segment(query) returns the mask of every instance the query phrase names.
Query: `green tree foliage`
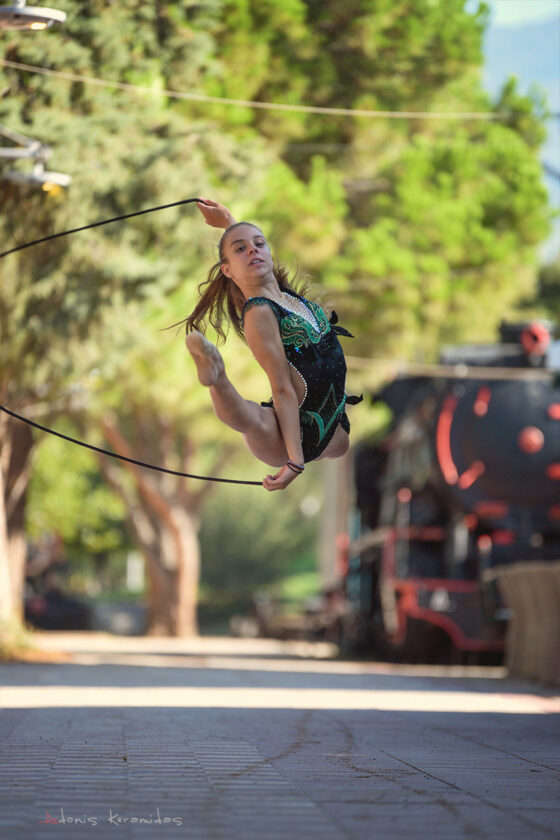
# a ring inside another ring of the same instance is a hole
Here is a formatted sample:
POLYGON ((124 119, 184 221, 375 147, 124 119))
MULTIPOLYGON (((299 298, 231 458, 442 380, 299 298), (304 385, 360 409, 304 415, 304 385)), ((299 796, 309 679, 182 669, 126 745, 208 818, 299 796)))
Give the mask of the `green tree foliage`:
POLYGON ((546 191, 541 181, 539 161, 530 155, 523 137, 500 123, 478 124, 477 132, 457 132, 455 136, 426 137, 418 134, 388 174, 394 185, 391 192, 379 193, 372 205, 376 220, 370 227, 355 227, 350 233, 344 252, 327 267, 336 284, 342 281, 349 296, 351 310, 360 321, 359 334, 366 335, 370 311, 375 311, 375 323, 365 347, 376 355, 383 351, 434 354, 442 341, 491 338, 497 322, 534 283, 534 251, 546 228, 546 191))
MULTIPOLYGON (((157 329, 185 313, 169 308, 156 326, 152 319, 165 295, 188 295, 183 286, 190 273, 191 306, 194 281, 204 279, 200 266, 212 262, 208 236, 201 235, 195 208, 189 213, 172 210, 125 225, 100 228, 14 255, 2 261, 0 310, 1 344, 0 391, 3 403, 50 422, 65 411, 76 413, 84 437, 103 444, 97 421, 113 406, 119 407, 113 433, 130 431, 130 438, 141 441, 143 429, 130 430, 133 418, 152 419, 158 442, 173 450, 176 426, 185 419, 180 407, 188 404, 188 383, 183 370, 167 384, 168 399, 162 399, 162 347, 153 348, 156 337, 170 350, 171 334, 158 335, 157 329), (109 386, 100 396, 88 375, 97 368, 98 382, 109 386), (78 404, 73 397, 78 382, 82 384, 78 404), (141 411, 140 399, 154 409, 141 411), (88 421, 82 421, 85 400, 88 421)), ((189 119, 158 95, 142 95, 3 70, 0 120, 14 130, 54 146, 49 167, 67 172, 73 179, 69 191, 57 195, 10 183, 1 195, 0 241, 16 244, 66 228, 178 198, 212 192, 212 181, 221 180, 223 201, 230 199, 232 186, 242 179, 249 188, 256 179, 255 159, 263 165, 271 155, 257 135, 240 143, 218 131, 210 120, 189 119)), ((176 3, 147 10, 144 3, 67 3, 68 25, 34 39, 13 32, 3 36, 5 55, 10 59, 159 88, 192 85, 212 47, 205 27, 214 7, 176 3)), ((23 519, 30 458, 35 438, 28 431, 24 450, 18 442, 19 459, 4 463, 6 510, 18 513, 7 522, 11 549, 14 592, 20 589, 25 549, 23 519)), ((4 454, 16 451, 11 444, 19 426, 3 417, 0 432, 4 454)), ((130 509, 134 498, 124 476, 117 484, 130 509)), ((63 468, 72 469, 72 455, 69 449, 63 468)), ((157 563, 165 551, 150 551, 157 563)), ((175 342, 184 363, 185 349, 175 342)), ((185 451, 182 441, 176 440, 179 453, 185 451)))
POLYGON ((305 558, 314 552, 316 520, 302 516, 299 506, 299 494, 292 494, 279 507, 270 496, 261 494, 257 488, 241 487, 232 495, 230 488, 220 489, 208 502, 201 528, 201 547, 204 560, 201 573, 201 604, 207 617, 229 616, 235 611, 248 611, 251 606, 251 598, 257 590, 267 588, 300 569, 305 558))
MULTIPOLYGON (((27 219, 64 222, 64 214, 91 218, 101 211, 124 211, 158 196, 176 197, 177 171, 194 191, 213 188, 268 221, 279 250, 339 294, 363 337, 362 351, 388 350, 432 355, 440 340, 463 336, 475 313, 483 275, 502 293, 482 302, 486 317, 477 320, 479 331, 488 333, 515 296, 526 292, 534 262, 534 246, 546 232, 547 211, 536 154, 543 135, 544 104, 518 95, 510 82, 494 107, 505 119, 494 122, 430 120, 375 120, 326 117, 193 104, 108 90, 5 70, 13 95, 2 100, 2 119, 56 144, 56 156, 74 173, 73 198, 54 207, 50 197, 33 197, 27 219)), ((399 110, 486 110, 491 106, 477 78, 486 13, 483 3, 478 15, 466 14, 463 1, 354 0, 349 4, 295 0, 285 3, 227 0, 203 3, 141 4, 131 0, 118 5, 100 1, 70 5, 68 24, 44 38, 28 39, 7 35, 6 57, 144 85, 153 88, 199 89, 221 95, 323 105, 399 110)), ((92 308, 104 289, 112 300, 118 284, 134 295, 155 280, 169 289, 201 253, 198 238, 177 224, 179 213, 165 217, 173 235, 166 238, 163 221, 148 218, 125 229, 88 234, 87 244, 69 265, 58 259, 59 296, 53 308, 48 284, 39 287, 46 311, 26 320, 43 334, 50 312, 57 312, 57 328, 92 324, 92 308), (118 275, 83 284, 92 271, 118 275)))
POLYGON ((546 236, 550 219, 537 151, 544 138, 545 105, 537 92, 521 97, 510 79, 494 104, 480 85, 481 41, 489 10, 482 2, 477 14, 466 13, 463 1, 352 0, 348 3, 293 0, 289 3, 225 1, 214 35, 218 46, 216 63, 209 70, 210 90, 220 95, 327 106, 399 111, 453 112, 494 111, 495 121, 430 119, 388 120, 255 111, 227 118, 240 136, 251 124, 280 151, 286 166, 275 164, 263 176, 267 188, 258 209, 291 261, 333 292, 334 301, 360 337, 360 353, 434 358, 441 341, 492 338, 497 323, 535 283, 536 245, 546 236), (239 56, 251 54, 251 62, 243 67, 239 56))
MULTIPOLYGON (((70 459, 67 442, 50 435, 41 442, 40 456, 35 459, 29 499, 27 522, 27 532, 30 540, 37 540, 44 533, 55 532, 63 539, 69 556, 81 553, 93 556, 116 550, 122 554, 130 546, 123 532, 122 523, 126 515, 124 505, 101 479, 95 454, 82 448, 74 448, 70 459), (69 464, 67 469, 59 469, 62 463, 69 464)), ((79 437, 80 432, 75 423, 62 419, 57 422, 57 429, 68 436, 79 437)))
POLYGON ((553 324, 560 325, 560 256, 555 261, 541 267, 538 273, 537 285, 532 295, 521 301, 519 307, 518 317, 542 318, 549 319, 553 324))

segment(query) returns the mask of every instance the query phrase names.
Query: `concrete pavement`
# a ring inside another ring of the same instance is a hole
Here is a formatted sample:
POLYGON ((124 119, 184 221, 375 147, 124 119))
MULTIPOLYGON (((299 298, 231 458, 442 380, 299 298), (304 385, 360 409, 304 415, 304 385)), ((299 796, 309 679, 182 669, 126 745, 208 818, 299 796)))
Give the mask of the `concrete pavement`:
POLYGON ((502 669, 442 668, 333 661, 328 645, 207 637, 191 640, 118 637, 95 633, 37 634, 42 648, 67 652, 69 661, 3 665, 0 669, 0 729, 3 757, 0 767, 0 835, 15 840, 117 836, 196 840, 391 840, 401 838, 534 840, 560 837, 559 781, 560 777, 560 702, 553 693, 526 683, 506 679, 502 669))

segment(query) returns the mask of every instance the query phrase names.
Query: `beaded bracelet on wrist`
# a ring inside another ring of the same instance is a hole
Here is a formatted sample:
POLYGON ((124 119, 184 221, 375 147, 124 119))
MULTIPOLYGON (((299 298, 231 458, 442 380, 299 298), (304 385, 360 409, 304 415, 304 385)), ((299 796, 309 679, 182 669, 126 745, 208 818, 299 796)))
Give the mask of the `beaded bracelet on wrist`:
POLYGON ((301 474, 304 470, 306 465, 302 465, 288 459, 287 464, 287 465, 292 471, 298 473, 296 474, 301 474))

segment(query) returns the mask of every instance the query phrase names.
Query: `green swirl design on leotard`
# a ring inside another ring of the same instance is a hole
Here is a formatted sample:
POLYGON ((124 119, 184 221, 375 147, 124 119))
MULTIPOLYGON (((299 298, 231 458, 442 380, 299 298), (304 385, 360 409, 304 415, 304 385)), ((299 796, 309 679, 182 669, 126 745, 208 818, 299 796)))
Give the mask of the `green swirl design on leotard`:
POLYGON ((329 391, 318 411, 313 411, 300 409, 300 422, 315 424, 317 434, 318 442, 321 442, 334 423, 339 421, 344 411, 346 402, 346 395, 344 395, 341 401, 338 403, 334 387, 331 383, 329 391))
POLYGON ((318 332, 313 326, 302 317, 294 313, 285 316, 280 319, 280 324, 282 341, 285 346, 293 345, 298 349, 309 346, 311 343, 318 344, 326 333, 330 330, 330 323, 322 308, 312 302, 307 302, 317 321, 319 328, 318 332))
POLYGON ((283 307, 277 305, 276 302, 264 297, 254 297, 247 300, 244 307, 243 316, 253 305, 270 305, 276 313, 279 322, 282 341, 285 347, 292 346, 299 350, 312 344, 318 344, 331 328, 330 322, 323 309, 312 301, 305 301, 315 317, 319 328, 319 332, 303 317, 294 313, 280 316, 279 310, 286 311, 283 307))

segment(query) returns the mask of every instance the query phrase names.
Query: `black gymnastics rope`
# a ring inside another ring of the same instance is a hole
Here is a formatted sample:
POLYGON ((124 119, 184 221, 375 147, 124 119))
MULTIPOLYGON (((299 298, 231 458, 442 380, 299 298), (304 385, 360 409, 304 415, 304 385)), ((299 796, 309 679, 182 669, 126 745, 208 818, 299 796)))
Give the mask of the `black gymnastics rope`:
POLYGON ((81 231, 130 218, 136 216, 169 208, 195 202, 206 204, 206 203, 197 198, 190 198, 188 199, 127 214, 93 223, 77 228, 54 234, 29 242, 8 250, 0 254, 0 259, 10 254, 41 243, 60 237, 76 233, 81 231))
POLYGON ((0 405, 0 409, 11 416, 40 430, 59 437, 76 444, 115 458, 125 461, 150 469, 163 472, 182 477, 216 482, 241 484, 262 486, 261 482, 202 476, 180 472, 153 465, 118 454, 73 438, 56 431, 37 423, 14 412, 4 406, 0 405))
MULTIPOLYGON (((202 476, 180 472, 153 465, 121 455, 70 437, 35 422, 16 413, 4 406, 0 405, 0 410, 25 423, 40 430, 59 437, 68 441, 112 457, 150 469, 182 477, 215 482, 247 485, 262 486, 262 482, 221 478, 208 476, 202 476)), ((29 242, 8 250, 0 254, 0 258, 24 249, 53 239, 85 230, 147 213, 195 202, 206 203, 197 198, 188 199, 135 212, 89 224, 81 227, 54 234, 29 242)))

